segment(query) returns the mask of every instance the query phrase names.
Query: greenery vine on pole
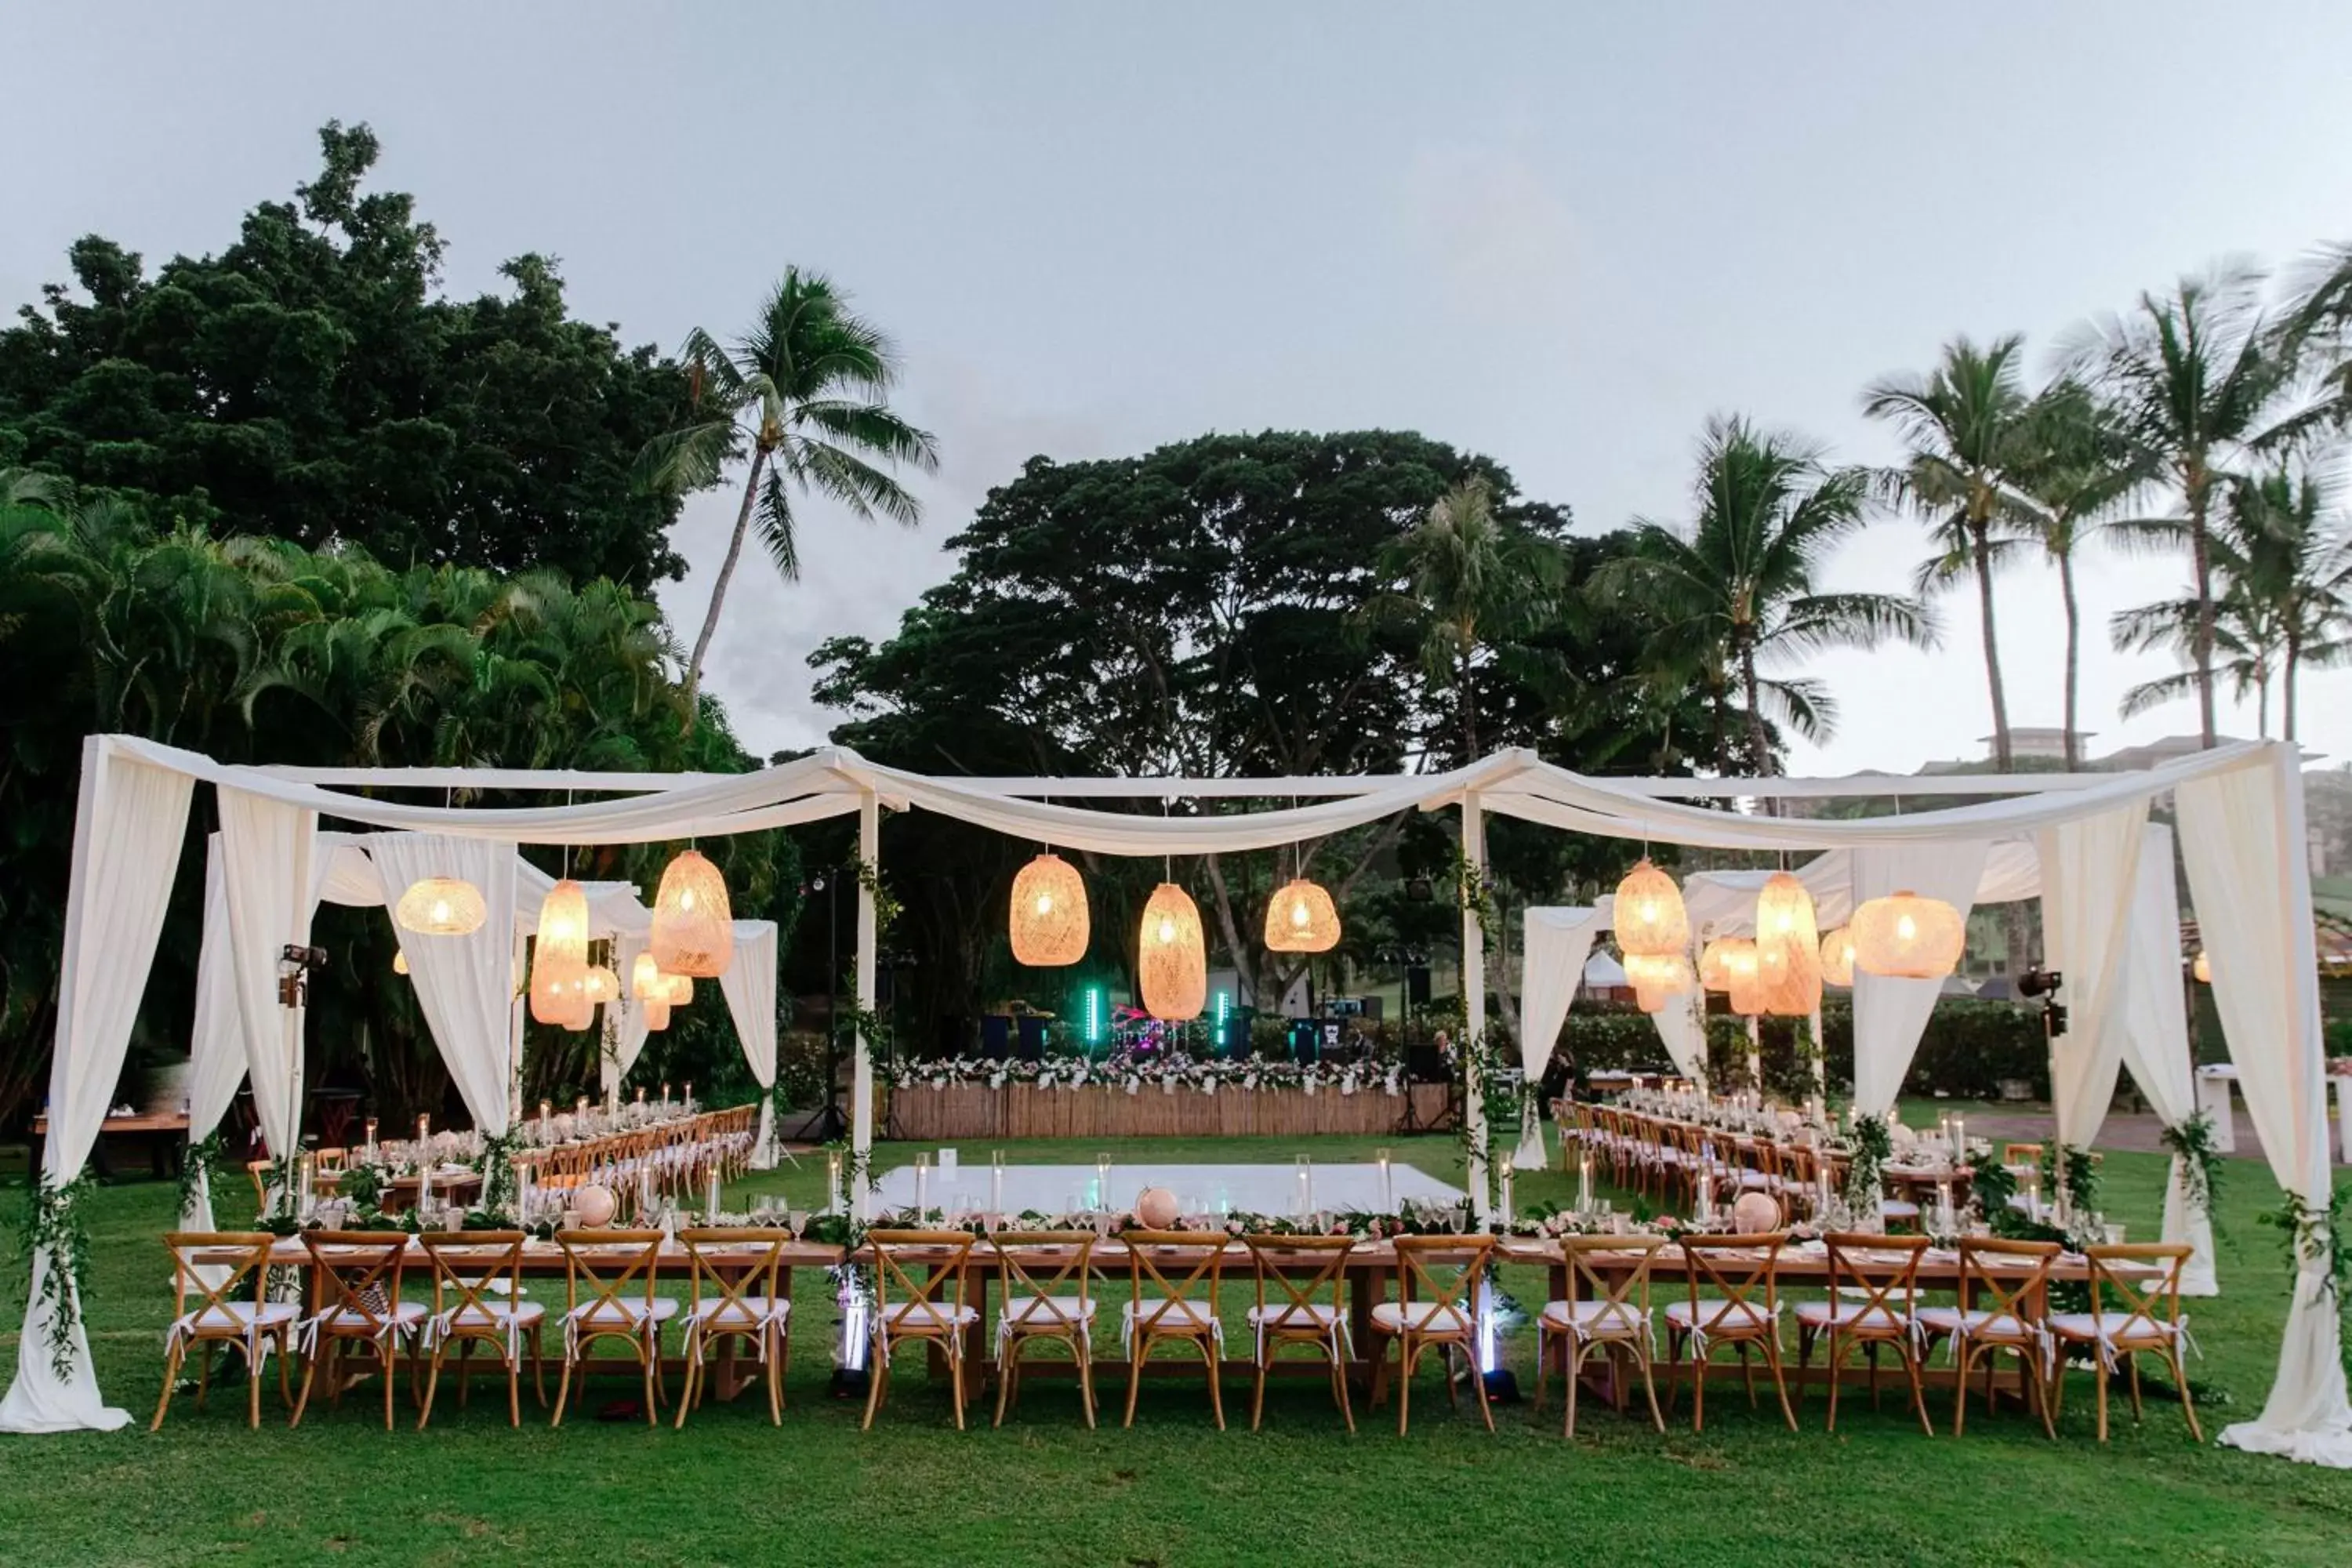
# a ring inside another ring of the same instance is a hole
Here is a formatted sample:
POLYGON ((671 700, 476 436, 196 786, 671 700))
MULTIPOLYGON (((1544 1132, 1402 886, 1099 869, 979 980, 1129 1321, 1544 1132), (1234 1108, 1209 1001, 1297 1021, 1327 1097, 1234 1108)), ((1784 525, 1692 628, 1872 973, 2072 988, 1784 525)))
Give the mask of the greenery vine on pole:
POLYGON ((62 1382, 72 1375, 76 1331, 80 1324, 79 1299, 87 1287, 91 1244, 81 1205, 95 1187, 87 1171, 60 1184, 45 1168, 34 1173, 23 1241, 27 1255, 47 1252, 50 1262, 42 1275, 39 1300, 48 1310, 45 1338, 53 1373, 62 1382))
POLYGON ((2200 1110, 2179 1124, 2163 1128, 2159 1142, 2181 1163, 2179 1178, 2189 1212, 2210 1217, 2223 1169, 2214 1121, 2209 1112, 2200 1110))

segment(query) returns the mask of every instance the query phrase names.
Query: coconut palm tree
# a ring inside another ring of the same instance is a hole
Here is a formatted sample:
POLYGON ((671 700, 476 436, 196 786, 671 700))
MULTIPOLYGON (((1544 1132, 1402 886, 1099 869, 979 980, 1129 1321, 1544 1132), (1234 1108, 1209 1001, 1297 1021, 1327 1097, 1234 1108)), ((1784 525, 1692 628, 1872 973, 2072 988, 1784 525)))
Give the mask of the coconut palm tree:
POLYGON ((1399 539, 1388 567, 1407 581, 1406 597, 1423 624, 1422 663, 1432 684, 1454 695, 1465 763, 1478 759, 1477 677, 1483 655, 1499 637, 1528 623, 1562 579, 1563 563, 1547 542, 1497 515, 1491 483, 1484 475, 1472 475, 1433 502, 1423 521, 1399 539))
POLYGON ((2019 492, 2032 510, 2032 523, 2044 556, 2059 574, 2065 624, 2063 726, 2065 766, 2071 771, 2080 765, 2079 687, 2081 616, 2075 574, 2076 553, 2105 516, 2147 480, 2147 473, 2105 408, 2081 383, 2063 377, 2036 396, 2028 413, 2026 453, 2015 477, 2019 492))
POLYGON ((1923 596, 1944 591, 1972 576, 1977 589, 1997 764, 2005 772, 2012 765, 2011 735, 1996 633, 1994 574, 2030 547, 2033 529, 2017 479, 2029 451, 2028 420, 2031 405, 2021 374, 2022 336, 2010 333, 1981 348, 1964 336, 1946 345, 1939 366, 1925 376, 1894 377, 1873 385, 1864 394, 1865 415, 1896 423, 1910 451, 1905 462, 1874 477, 1883 497, 1915 507, 1927 521, 1934 552, 1915 574, 1915 586, 1923 596))
POLYGON ((910 525, 919 520, 919 505, 887 469, 901 463, 929 472, 938 465, 934 438, 898 416, 885 401, 900 374, 896 347, 879 329, 850 311, 848 297, 824 276, 792 267, 775 287, 751 329, 729 345, 698 327, 682 349, 693 391, 693 421, 652 441, 639 457, 638 479, 650 488, 691 491, 717 483, 731 462, 749 452, 738 516, 685 672, 684 692, 688 727, 694 722, 699 681, 727 591, 756 514, 761 543, 786 581, 797 579, 799 566, 794 496, 824 494, 867 521, 879 515, 910 525))
POLYGON ((2066 359, 2070 371, 2108 398, 2122 432, 2179 496, 2185 540, 2191 560, 2196 616, 2189 649, 2199 705, 2201 742, 2210 748, 2217 737, 2212 669, 2216 633, 2212 522, 2231 464, 2252 443, 2280 436, 2270 425, 2294 378, 2293 359, 2269 328, 2261 303, 2263 274, 2248 265, 2231 264, 2202 277, 2183 278, 2166 296, 2145 292, 2131 313, 2098 320, 2078 333, 2066 359))
POLYGON ((1820 579, 1834 550, 1868 523, 1871 477, 1860 469, 1826 468, 1818 447, 1792 436, 1759 431, 1742 418, 1718 416, 1706 426, 1694 492, 1696 518, 1687 530, 1637 519, 1627 552, 1595 574, 1591 591, 1603 601, 1627 596, 1655 617, 1654 647, 1660 670, 1724 670, 1746 700, 1747 763, 1758 776, 1771 771, 1773 723, 1813 740, 1826 739, 1835 728, 1835 703, 1819 680, 1765 673, 1766 668, 1833 647, 1870 647, 1891 639, 1932 647, 1937 636, 1930 610, 1916 596, 1823 591, 1820 579))
MULTIPOLYGON (((2254 477, 2233 477, 2210 545, 2224 591, 2213 608, 2214 648, 2221 659, 2217 668, 2240 700, 2250 690, 2257 696, 2259 733, 2268 736, 2271 686, 2281 688, 2284 738, 2297 740, 2299 676, 2309 668, 2339 668, 2352 661, 2352 532, 2332 510, 2326 488, 2315 475, 2277 465, 2254 477)), ((2196 632, 2197 605, 2182 598, 2118 613, 2110 625, 2119 649, 2189 651, 2196 632)), ((2184 694, 2194 687, 2191 676, 2181 673, 2140 684, 2126 696, 2126 717, 2184 694)))

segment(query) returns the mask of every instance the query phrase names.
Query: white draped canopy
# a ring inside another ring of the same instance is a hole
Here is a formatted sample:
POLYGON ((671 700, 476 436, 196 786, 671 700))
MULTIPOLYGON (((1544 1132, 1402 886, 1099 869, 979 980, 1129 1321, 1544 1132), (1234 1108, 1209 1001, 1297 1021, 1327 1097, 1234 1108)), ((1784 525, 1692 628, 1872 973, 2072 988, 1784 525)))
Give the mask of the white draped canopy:
MULTIPOLYGON (((1194 802, 1240 795, 1313 801, 1278 810, 1116 813, 1027 798, 1110 794, 1055 780, 961 780, 909 774, 832 748, 757 773, 674 780, 477 770, 302 770, 242 767, 132 737, 94 736, 86 742, 67 916, 46 1175, 62 1183, 87 1159, 118 1074, 164 912, 194 781, 214 784, 221 803, 224 906, 236 940, 222 980, 234 996, 249 1068, 283 1087, 289 1039, 299 1076, 299 1015, 275 1005, 259 957, 307 938, 320 818, 412 834, 511 845, 654 842, 761 830, 858 812, 862 858, 877 858, 878 807, 928 809, 1049 844, 1124 856, 1229 852, 1297 843, 1411 809, 1460 808, 1464 856, 1481 868, 1487 811, 1616 838, 1788 851, 1852 851, 1843 879, 1855 901, 1906 887, 1966 908, 1981 894, 1994 843, 2040 838, 2045 877, 2053 847, 2078 843, 2080 913, 2065 916, 2097 993, 2086 1085, 2110 1053, 2106 1016, 2131 1017, 2121 913, 2104 922, 2087 906, 2100 897, 2129 902, 2137 888, 2136 817, 2157 795, 2177 792, 2191 889, 2210 934, 2219 1004, 2245 1090, 2279 1181, 2303 1199, 2325 1205, 2328 1163, 2300 774, 2294 748, 2263 742, 2220 748, 2141 773, 2086 777, 1922 781, 1916 793, 2000 797, 1896 816, 1853 819, 1745 816, 1673 799, 1727 794, 1708 781, 1590 779, 1514 750, 1442 773, 1359 780, 1136 781, 1125 793, 1194 802), (447 786, 620 791, 620 798, 517 809, 417 805, 386 798, 385 790, 447 786)), ((2300 1281, 2278 1384, 2260 1420, 2231 1428, 2229 1441, 2352 1466, 2352 1426, 2324 1279, 2300 1281)), ((1857 1041, 1857 1097, 1870 1109, 1889 1107, 1935 990, 1930 983, 1880 981, 1856 988, 1857 1041)), ((101 1402, 79 1342, 66 1377, 29 1353, 0 1409, 0 1430, 120 1426, 101 1402)), ((437 965, 428 1013, 487 1002, 495 958, 437 965)), ((1746 795, 1885 795, 1896 781, 1740 781, 1746 795)), ((1483 1027, 1484 937, 1465 910, 1464 987, 1473 1028, 1483 1027)), ((860 887, 856 998, 861 1013, 873 1005, 873 900, 860 887)), ((855 1068, 852 1133, 861 1152, 871 1140, 871 1061, 861 1039, 855 1068)), ((261 1102, 266 1125, 290 1130, 299 1081, 286 1099, 261 1102)), ((45 1344, 48 1309, 35 1289, 24 1343, 45 1344)), ((486 944, 504 947, 512 987, 511 928, 488 924, 486 944)), ((480 1019, 452 1035, 490 1056, 480 1019)), ((476 1111, 487 1123, 499 1114, 488 1095, 476 1111)), ((36 1253, 36 1286, 54 1260, 36 1253)), ((516 903, 533 902, 519 875, 516 903)), ((1475 1094, 1467 1114, 1484 1135, 1475 1094)))

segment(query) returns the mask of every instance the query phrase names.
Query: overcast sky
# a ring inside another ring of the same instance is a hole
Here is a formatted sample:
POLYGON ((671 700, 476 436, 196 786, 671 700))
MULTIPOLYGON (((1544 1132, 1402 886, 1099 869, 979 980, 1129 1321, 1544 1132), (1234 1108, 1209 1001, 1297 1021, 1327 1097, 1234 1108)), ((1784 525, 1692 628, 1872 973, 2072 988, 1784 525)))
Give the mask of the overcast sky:
MULTIPOLYGON (((0 26, 13 68, 0 104, 0 297, 13 305, 64 274, 68 243, 95 230, 160 260, 228 244, 238 213, 310 175, 324 120, 369 121, 385 143, 377 184, 411 191, 449 243, 448 286, 470 295, 526 248, 559 256, 576 311, 672 350, 692 325, 731 332, 788 262, 831 272, 904 348, 904 411, 937 434, 943 457, 919 531, 874 530, 812 506, 796 586, 750 554, 730 595, 709 678, 755 751, 814 742, 830 721, 809 701, 808 649, 842 631, 879 636, 950 563, 940 544, 1024 458, 1123 456, 1213 429, 1409 427, 1501 459, 1529 495, 1571 505, 1582 529, 1680 517, 1703 419, 1730 410, 1812 435, 1846 460, 1887 458, 1888 434, 1860 418, 1858 392, 1875 376, 1927 367, 1950 335, 2026 331, 2037 376, 2065 328, 2232 253, 2281 264, 2352 232, 2352 5, 2141 0, 2025 6, 1041 5, 53 5, 6 0, 0 26)), ((1799 750, 1800 771, 1895 768, 1977 752, 1990 723, 1976 623, 1965 598, 1947 602, 1944 649, 1819 659, 1845 712, 1830 745, 1799 750)), ((2084 712, 2097 749, 2196 729, 2193 702, 2121 723, 2118 694, 2166 666, 2106 651, 2107 613, 2180 588, 2186 568, 2100 557, 2088 569, 2084 712)), ((2002 647, 2016 724, 2056 724, 2062 640, 2054 579, 2027 569, 2002 586, 2002 647)), ((686 638, 698 626, 734 503, 714 495, 690 506, 678 542, 698 572, 660 596, 686 638)), ((1839 559, 1838 586, 1896 587, 1924 551, 1916 524, 1890 521, 1839 559)), ((2305 739, 2339 763, 2352 755, 2352 674, 2308 679, 2305 739)))

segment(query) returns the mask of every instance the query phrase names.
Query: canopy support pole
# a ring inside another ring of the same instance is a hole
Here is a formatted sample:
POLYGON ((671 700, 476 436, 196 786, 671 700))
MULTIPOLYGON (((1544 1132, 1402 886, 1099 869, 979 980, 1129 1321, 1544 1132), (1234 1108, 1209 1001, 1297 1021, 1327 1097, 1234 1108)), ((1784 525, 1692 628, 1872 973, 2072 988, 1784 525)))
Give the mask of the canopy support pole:
POLYGON ((1478 791, 1464 793, 1461 832, 1465 883, 1455 890, 1461 909, 1462 996, 1465 1016, 1462 1057, 1465 1066, 1464 1115, 1470 1150, 1467 1173, 1474 1215, 1482 1225, 1488 1216, 1488 1184, 1485 1142, 1487 1129, 1481 1076, 1475 1064, 1482 1055, 1486 1025, 1485 941, 1482 922, 1486 851, 1483 807, 1478 791))
POLYGON ((863 789, 859 795, 859 877, 855 969, 855 992, 857 1015, 853 1085, 853 1168, 856 1173, 852 1213, 866 1217, 869 1178, 866 1171, 870 1161, 874 1130, 873 1061, 867 1031, 876 1004, 877 913, 871 878, 878 871, 878 797, 873 789, 863 789))

